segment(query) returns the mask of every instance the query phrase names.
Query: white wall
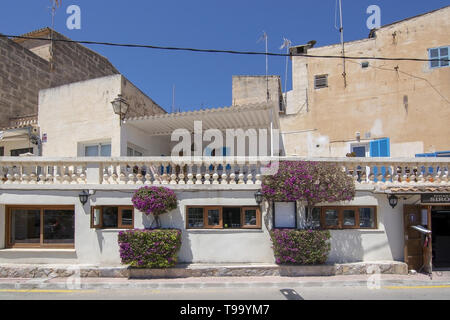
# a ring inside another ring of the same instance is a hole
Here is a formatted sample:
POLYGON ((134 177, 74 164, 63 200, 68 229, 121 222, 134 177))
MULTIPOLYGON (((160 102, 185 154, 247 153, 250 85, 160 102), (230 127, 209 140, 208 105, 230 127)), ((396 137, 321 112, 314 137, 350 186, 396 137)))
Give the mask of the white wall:
MULTIPOLYGON (((179 202, 178 208, 161 217, 162 227, 181 228, 183 240, 179 258, 179 262, 216 263, 274 263, 274 258, 268 229, 271 225, 272 213, 263 208, 262 230, 185 230, 185 207, 191 205, 202 205, 255 206, 254 191, 176 191, 179 202)), ((90 205, 81 206, 78 197, 79 191, 23 190, 5 190, 0 195, 0 248, 4 246, 5 221, 4 204, 75 205, 75 246, 78 262, 83 264, 112 265, 120 265, 119 249, 117 239, 119 230, 98 230, 90 228, 90 206, 99 205, 131 205, 132 191, 98 191, 90 199, 90 205)), ((391 209, 385 195, 374 195, 368 192, 357 192, 355 199, 345 205, 377 205, 378 230, 331 230, 331 250, 328 262, 345 262, 387 260, 403 261, 403 205, 405 201, 401 200, 395 209, 391 209)), ((152 218, 135 211, 135 228, 142 228, 151 226, 152 218)), ((413 204, 419 198, 412 197, 405 202, 413 204)))
POLYGON ((112 156, 120 156, 120 123, 118 115, 114 114, 111 103, 121 91, 121 74, 84 81, 39 91, 39 112, 38 121, 41 133, 46 133, 48 141, 43 144, 43 156, 53 156, 64 157, 83 156, 79 154, 82 147, 79 143, 86 143, 100 141, 110 141, 112 145, 112 156))

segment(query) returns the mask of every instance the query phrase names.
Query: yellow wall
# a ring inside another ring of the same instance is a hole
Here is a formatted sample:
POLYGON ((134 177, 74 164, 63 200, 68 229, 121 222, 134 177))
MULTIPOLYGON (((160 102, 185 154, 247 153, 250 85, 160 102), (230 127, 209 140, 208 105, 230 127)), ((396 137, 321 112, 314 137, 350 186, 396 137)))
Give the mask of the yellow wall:
MULTIPOLYGON (((360 132, 362 140, 369 131, 371 136, 367 141, 378 138, 389 137, 391 142, 391 156, 413 156, 417 153, 450 150, 450 67, 430 69, 428 62, 395 61, 381 61, 369 60, 369 67, 364 69, 360 65, 363 60, 346 60, 347 87, 344 87, 342 59, 318 59, 302 57, 293 57, 293 89, 288 95, 286 115, 281 117, 281 126, 287 155, 324 156, 345 156, 350 150, 350 143, 355 142, 356 132, 360 132), (314 89, 314 75, 328 74, 328 88, 314 89)), ((450 6, 446 8, 384 27, 377 31, 377 37, 346 43, 345 48, 347 56, 407 57, 428 59, 428 48, 450 46, 450 6)), ((334 45, 309 49, 307 54, 318 55, 341 55, 341 45, 334 45)))

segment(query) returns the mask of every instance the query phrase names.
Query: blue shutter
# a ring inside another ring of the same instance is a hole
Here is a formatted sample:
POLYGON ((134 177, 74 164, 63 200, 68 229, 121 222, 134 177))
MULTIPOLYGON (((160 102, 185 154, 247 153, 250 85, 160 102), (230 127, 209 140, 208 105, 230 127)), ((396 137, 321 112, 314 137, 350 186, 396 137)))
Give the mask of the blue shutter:
POLYGON ((380 157, 390 157, 390 142, 389 138, 387 138, 379 140, 380 151, 379 154, 380 157))
POLYGON ((370 142, 370 157, 379 157, 379 140, 375 140, 370 142))
POLYGON ((389 138, 385 138, 383 139, 372 141, 370 143, 370 156, 373 157, 390 157, 390 142, 389 138))

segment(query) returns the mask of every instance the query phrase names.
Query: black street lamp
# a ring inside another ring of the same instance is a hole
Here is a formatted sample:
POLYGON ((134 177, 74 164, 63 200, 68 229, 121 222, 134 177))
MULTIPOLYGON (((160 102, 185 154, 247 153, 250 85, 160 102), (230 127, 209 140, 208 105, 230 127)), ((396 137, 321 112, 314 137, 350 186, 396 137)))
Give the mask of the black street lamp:
POLYGON ((255 192, 254 196, 257 204, 260 205, 262 203, 263 199, 263 195, 261 191, 259 190, 255 192))
POLYGON ((117 98, 116 98, 111 102, 115 114, 119 115, 120 119, 120 124, 124 118, 125 114, 127 113, 129 108, 129 104, 126 101, 122 96, 120 93, 117 98))
POLYGON ((79 199, 83 206, 84 205, 87 203, 89 197, 89 193, 85 190, 83 190, 79 195, 79 199))
POLYGON ((396 208, 395 207, 398 203, 398 197, 392 194, 388 197, 388 199, 389 203, 392 208, 396 208))

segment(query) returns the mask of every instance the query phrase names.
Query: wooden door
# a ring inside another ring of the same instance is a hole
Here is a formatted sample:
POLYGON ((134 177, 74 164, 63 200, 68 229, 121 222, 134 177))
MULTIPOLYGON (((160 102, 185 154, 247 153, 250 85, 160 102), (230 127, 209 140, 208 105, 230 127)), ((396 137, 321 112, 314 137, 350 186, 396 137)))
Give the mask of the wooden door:
POLYGON ((412 226, 421 224, 421 205, 404 205, 404 253, 405 261, 408 265, 409 270, 413 269, 414 270, 419 271, 423 264, 423 242, 421 233, 410 227, 412 226))

